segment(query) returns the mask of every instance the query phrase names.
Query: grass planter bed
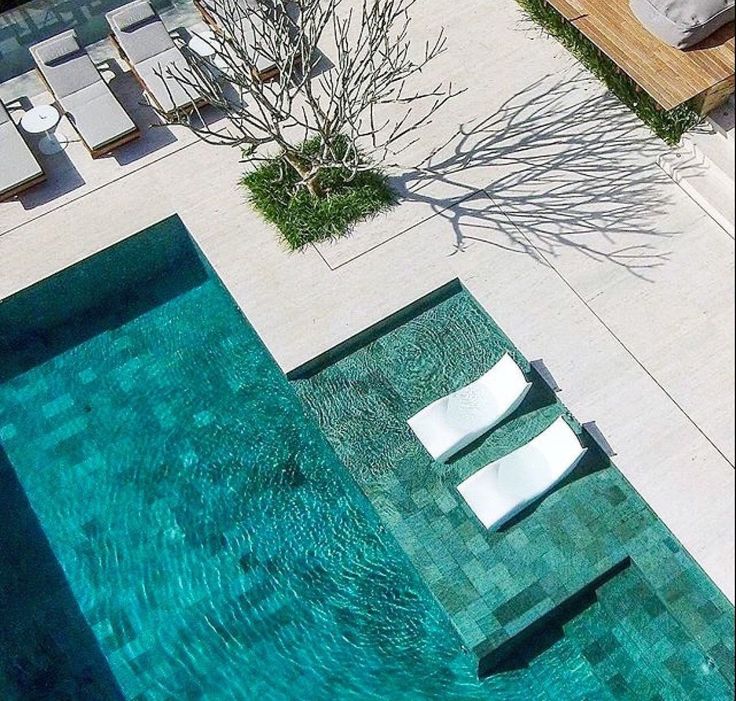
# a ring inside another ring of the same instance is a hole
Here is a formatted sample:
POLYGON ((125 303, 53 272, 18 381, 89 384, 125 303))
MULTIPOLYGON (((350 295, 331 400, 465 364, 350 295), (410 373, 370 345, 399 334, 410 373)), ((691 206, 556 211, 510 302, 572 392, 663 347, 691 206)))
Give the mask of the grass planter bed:
POLYGON ((691 104, 687 103, 669 111, 663 109, 609 58, 545 0, 517 0, 528 16, 564 46, 589 70, 598 78, 656 134, 671 146, 679 142, 683 134, 701 121, 701 117, 691 104))
MULTIPOLYGON (((333 168, 322 172, 319 185, 324 196, 314 197, 305 187, 298 187, 299 176, 293 170, 285 167, 281 156, 276 156, 243 177, 242 183, 248 191, 250 203, 266 220, 275 225, 286 245, 292 250, 297 250, 310 243, 316 243, 340 237, 349 233, 357 222, 368 219, 389 209, 397 203, 396 195, 389 185, 387 176, 378 168, 360 172, 351 179, 348 169, 333 168)), ((306 150, 316 147, 314 143, 307 142, 302 148, 306 150)))

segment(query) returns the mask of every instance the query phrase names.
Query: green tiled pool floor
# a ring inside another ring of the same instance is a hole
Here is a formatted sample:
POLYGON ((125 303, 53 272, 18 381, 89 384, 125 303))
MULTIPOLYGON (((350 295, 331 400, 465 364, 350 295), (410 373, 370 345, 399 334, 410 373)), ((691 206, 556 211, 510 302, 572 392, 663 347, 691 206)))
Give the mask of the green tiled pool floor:
POLYGON ((528 424, 515 419, 447 469, 431 464, 408 434, 403 418, 429 398, 473 376, 508 344, 466 294, 454 296, 306 382, 289 384, 219 281, 198 255, 180 221, 174 217, 0 304, 0 696, 3 701, 313 701, 409 701, 441 698, 447 701, 589 701, 642 698, 635 693, 678 674, 690 694, 673 684, 661 699, 720 699, 730 667, 732 610, 612 469, 593 464, 500 538, 487 537, 455 498, 454 481, 564 411, 537 388, 525 408, 528 424), (474 654, 463 648, 458 620, 473 634, 476 626, 513 632, 569 590, 565 577, 586 579, 575 567, 602 567, 630 551, 642 568, 622 570, 573 616, 552 619, 506 661, 505 672, 480 681, 474 654), (658 646, 656 678, 644 670, 641 649, 657 629, 667 631, 658 646), (304 396, 348 467, 343 466, 293 390, 304 396), (610 519, 608 535, 602 533, 601 510, 610 519))
MULTIPOLYGON (((201 264, 180 222, 174 218, 0 305, 0 698, 4 701, 259 701, 444 698, 461 700, 487 698, 491 692, 477 680, 453 630, 312 422, 278 367, 218 280, 201 264)), ((511 683, 506 696, 522 700, 523 685, 511 683)))
MULTIPOLYGON (((481 660, 618 563, 631 557, 645 585, 629 602, 619 597, 617 618, 639 615, 638 624, 659 628, 656 679, 673 694, 662 698, 729 698, 733 682, 733 608, 707 578, 608 459, 592 446, 585 460, 563 484, 496 534, 484 530, 456 491, 456 486, 479 468, 530 440, 566 410, 539 379, 519 411, 482 441, 446 465, 433 462, 407 427, 406 419, 433 400, 476 379, 507 351, 527 370, 528 363, 466 291, 458 291, 406 322, 370 340, 365 334, 349 353, 349 344, 335 355, 294 374, 294 385, 340 457, 448 615, 466 645, 481 660), (678 689, 666 672, 669 664, 678 667, 681 631, 686 630, 707 663, 688 668, 684 687, 678 689), (721 686, 709 687, 705 681, 720 679, 721 686)), ((653 661, 627 637, 591 661, 613 690, 630 686, 623 670, 620 681, 604 670, 626 668, 626 653, 639 673, 653 661)), ((609 584, 601 589, 601 602, 608 599, 609 584)))

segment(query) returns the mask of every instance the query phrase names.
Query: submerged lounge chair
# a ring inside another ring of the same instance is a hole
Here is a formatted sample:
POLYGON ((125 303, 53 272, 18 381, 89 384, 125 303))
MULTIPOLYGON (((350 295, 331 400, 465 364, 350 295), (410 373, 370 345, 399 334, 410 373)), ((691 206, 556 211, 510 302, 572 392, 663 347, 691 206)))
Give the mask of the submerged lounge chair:
POLYGON ((174 76, 191 74, 186 59, 177 47, 156 12, 147 0, 136 0, 129 4, 107 13, 106 17, 113 33, 112 38, 150 100, 159 111, 167 115, 189 110, 204 103, 203 98, 191 87, 182 85, 174 76), (169 71, 173 71, 174 75, 169 75, 169 71))
POLYGON ((409 425, 432 457, 436 460, 443 461, 469 445, 513 412, 521 403, 531 387, 518 366, 509 355, 505 354, 485 375, 463 388, 434 402, 408 420, 409 425))
POLYGON ((11 199, 27 189, 44 181, 46 177, 42 168, 23 138, 15 123, 4 106, 0 101, 0 201, 11 199))
POLYGON ((547 492, 572 471, 586 452, 575 434, 561 416, 548 428, 527 444, 475 473, 458 486, 458 490, 469 506, 484 526, 489 529, 497 528, 547 492))
POLYGON ((113 93, 86 52, 79 44, 74 30, 70 30, 30 47, 30 51, 41 75, 54 97, 80 136, 94 159, 140 136, 139 130, 113 93))

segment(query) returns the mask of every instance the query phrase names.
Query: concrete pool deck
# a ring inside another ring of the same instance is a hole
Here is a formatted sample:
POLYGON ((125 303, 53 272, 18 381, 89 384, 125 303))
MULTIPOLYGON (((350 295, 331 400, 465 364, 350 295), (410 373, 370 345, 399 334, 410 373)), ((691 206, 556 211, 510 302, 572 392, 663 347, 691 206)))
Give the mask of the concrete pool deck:
POLYGON ((435 70, 467 89, 425 133, 398 170, 405 201, 388 215, 359 226, 351 238, 297 254, 285 253, 272 230, 249 209, 237 184, 243 167, 238 153, 201 144, 173 129, 165 144, 146 153, 150 131, 138 147, 145 153, 125 164, 114 158, 92 162, 76 143, 48 165, 58 169, 49 189, 32 192, 20 201, 0 204, 0 299, 177 212, 284 370, 290 370, 452 279, 459 278, 528 359, 543 359, 561 388, 560 399, 583 422, 594 420, 615 450, 617 466, 732 602, 734 595, 734 241, 657 168, 656 157, 665 148, 581 70, 565 50, 524 21, 513 0, 486 3, 466 0, 442 7, 417 6, 417 30, 429 32, 440 24, 446 25, 450 48, 435 70), (409 169, 438 145, 447 143, 426 170, 409 169))

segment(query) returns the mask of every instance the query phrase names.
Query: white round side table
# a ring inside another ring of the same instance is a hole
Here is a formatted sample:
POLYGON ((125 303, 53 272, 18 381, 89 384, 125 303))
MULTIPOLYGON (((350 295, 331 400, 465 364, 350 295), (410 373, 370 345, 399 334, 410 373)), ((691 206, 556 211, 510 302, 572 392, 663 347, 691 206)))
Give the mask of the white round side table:
POLYGON ((44 137, 39 142, 39 150, 46 155, 52 155, 65 149, 68 143, 67 137, 60 132, 52 133, 53 128, 58 124, 61 115, 56 108, 50 105, 42 105, 33 108, 26 113, 21 120, 21 126, 27 132, 33 134, 43 133, 44 137))

